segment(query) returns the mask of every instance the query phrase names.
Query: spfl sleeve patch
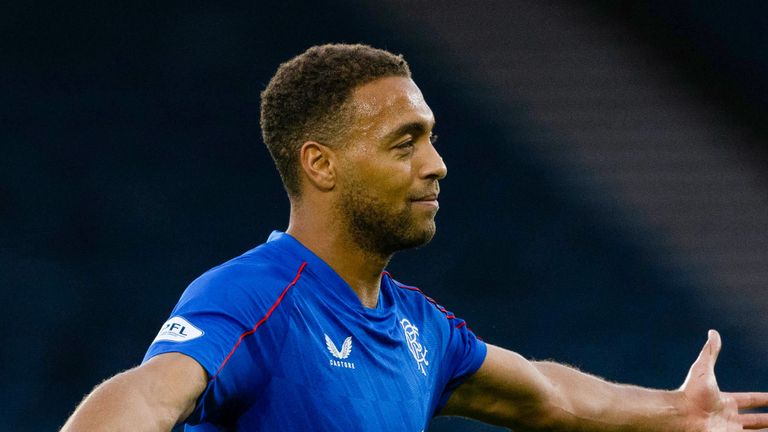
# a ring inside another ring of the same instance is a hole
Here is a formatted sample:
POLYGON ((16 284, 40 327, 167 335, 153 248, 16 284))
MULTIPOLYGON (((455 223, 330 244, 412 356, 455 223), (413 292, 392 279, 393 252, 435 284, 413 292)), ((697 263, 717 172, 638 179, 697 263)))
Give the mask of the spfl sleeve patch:
POLYGON ((154 340, 153 343, 160 341, 180 342, 184 342, 192 340, 201 336, 205 333, 197 328, 184 318, 180 316, 174 316, 164 323, 161 329, 154 340))

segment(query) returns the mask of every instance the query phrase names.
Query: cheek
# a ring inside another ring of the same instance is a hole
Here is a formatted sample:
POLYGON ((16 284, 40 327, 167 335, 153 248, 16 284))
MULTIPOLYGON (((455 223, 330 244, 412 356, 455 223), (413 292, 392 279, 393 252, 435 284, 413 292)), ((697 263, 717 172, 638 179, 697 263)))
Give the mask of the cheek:
POLYGON ((402 194, 407 195, 411 185, 411 177, 410 164, 403 162, 394 162, 390 160, 379 158, 378 160, 374 158, 371 158, 358 164, 357 176, 369 189, 377 191, 377 194, 391 195, 402 194))
POLYGON ((379 189, 383 191, 381 192, 395 200, 402 201, 409 198, 411 186, 410 175, 409 171, 400 169, 393 167, 393 169, 389 169, 382 172, 375 181, 379 189))

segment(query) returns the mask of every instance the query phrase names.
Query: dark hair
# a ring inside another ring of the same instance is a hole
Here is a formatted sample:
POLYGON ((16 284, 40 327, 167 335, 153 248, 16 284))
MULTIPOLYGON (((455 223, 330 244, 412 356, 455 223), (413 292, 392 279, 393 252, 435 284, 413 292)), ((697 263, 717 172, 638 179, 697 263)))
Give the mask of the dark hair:
POLYGON ((349 118, 345 111, 345 105, 355 88, 380 78, 395 76, 411 77, 410 71, 407 63, 402 56, 361 44, 327 44, 312 47, 280 66, 261 95, 261 125, 263 139, 276 165, 289 196, 298 197, 300 193, 299 168, 299 150, 304 142, 312 140, 327 144, 332 143, 334 134, 343 133, 344 120, 349 118))

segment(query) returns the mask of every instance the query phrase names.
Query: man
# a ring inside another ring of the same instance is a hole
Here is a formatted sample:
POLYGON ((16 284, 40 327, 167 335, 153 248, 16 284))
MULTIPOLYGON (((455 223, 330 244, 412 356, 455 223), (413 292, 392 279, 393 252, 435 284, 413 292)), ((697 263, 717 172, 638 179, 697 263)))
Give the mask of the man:
POLYGON ((768 414, 740 414, 738 410, 768 406, 768 393, 720 393, 713 370, 720 347, 719 335, 713 331, 680 390, 671 392, 613 384, 553 362, 531 362, 514 353, 479 341, 462 321, 415 288, 397 282, 383 270, 395 251, 425 244, 434 236, 440 181, 448 172, 434 145, 434 118, 402 57, 363 45, 327 45, 314 47, 280 67, 262 95, 262 127, 265 141, 281 175, 291 203, 290 221, 286 233, 273 232, 268 242, 204 274, 190 285, 149 349, 143 365, 110 378, 87 397, 62 429, 68 431, 170 430, 177 422, 186 422, 188 430, 306 430, 423 431, 436 414, 467 416, 520 430, 584 431, 735 431, 768 427, 768 414))

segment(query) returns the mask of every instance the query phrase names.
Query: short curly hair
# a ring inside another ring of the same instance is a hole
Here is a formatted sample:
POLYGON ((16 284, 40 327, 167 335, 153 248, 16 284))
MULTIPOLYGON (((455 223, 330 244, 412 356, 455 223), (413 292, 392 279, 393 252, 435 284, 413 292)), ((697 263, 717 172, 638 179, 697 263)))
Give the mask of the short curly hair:
POLYGON ((328 44, 312 47, 280 66, 261 95, 261 126, 263 139, 275 163, 288 195, 292 197, 300 197, 299 151, 304 142, 311 140, 329 144, 334 143, 334 139, 344 132, 344 124, 350 120, 346 104, 355 88, 380 78, 394 76, 411 77, 409 66, 402 56, 361 44, 328 44))

